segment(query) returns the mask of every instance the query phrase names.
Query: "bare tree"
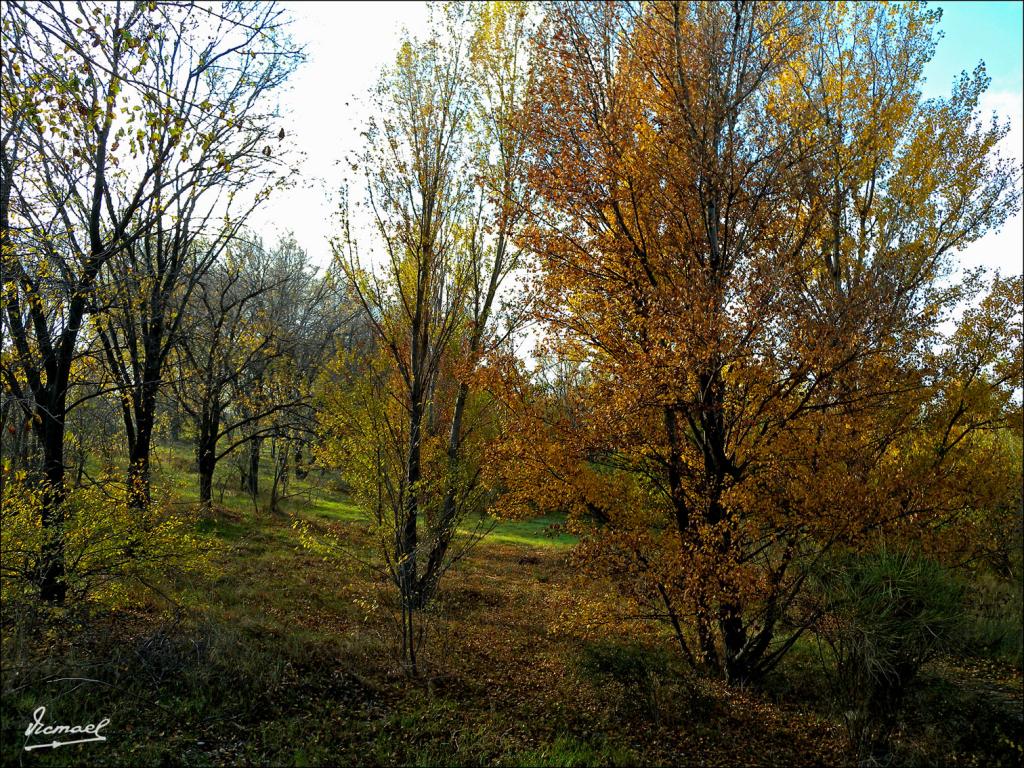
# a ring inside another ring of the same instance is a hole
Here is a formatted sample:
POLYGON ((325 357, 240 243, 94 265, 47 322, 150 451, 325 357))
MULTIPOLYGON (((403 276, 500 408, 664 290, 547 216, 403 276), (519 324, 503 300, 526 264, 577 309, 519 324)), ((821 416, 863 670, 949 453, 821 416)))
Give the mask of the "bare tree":
POLYGON ((261 5, 229 4, 215 11, 196 5, 159 6, 154 12, 161 27, 178 29, 180 34, 155 38, 152 65, 164 88, 150 92, 147 107, 174 118, 158 125, 159 141, 173 143, 177 134, 187 130, 198 139, 176 151, 157 171, 158 192, 149 200, 143 216, 152 223, 145 235, 117 254, 104 278, 97 299, 105 310, 96 319, 107 362, 121 391, 129 460, 128 489, 130 503, 140 507, 149 501, 149 460, 159 390, 172 346, 176 343, 190 295, 211 266, 273 186, 284 181, 283 147, 269 95, 286 80, 300 57, 283 34, 283 13, 273 2, 261 5))
POLYGON ((224 257, 211 267, 206 277, 193 292, 176 357, 176 375, 171 378, 177 402, 192 419, 195 430, 200 501, 207 506, 212 500, 212 479, 219 461, 239 448, 280 432, 283 414, 307 410, 310 396, 306 387, 278 386, 279 379, 291 381, 293 352, 299 340, 287 322, 282 322, 286 302, 308 307, 318 298, 317 292, 300 299, 310 277, 304 255, 290 262, 279 260, 257 240, 237 238, 230 243, 224 257))

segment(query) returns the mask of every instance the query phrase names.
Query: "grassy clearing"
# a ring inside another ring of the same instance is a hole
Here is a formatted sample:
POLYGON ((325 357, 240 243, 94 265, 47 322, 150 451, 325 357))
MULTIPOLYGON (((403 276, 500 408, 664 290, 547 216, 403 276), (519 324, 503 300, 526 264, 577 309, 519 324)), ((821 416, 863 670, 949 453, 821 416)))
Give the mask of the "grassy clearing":
MULTIPOLYGON (((388 586, 354 561, 327 561, 301 546, 292 527, 292 514, 332 529, 356 552, 364 552, 369 539, 357 509, 322 477, 293 480, 283 515, 271 515, 242 493, 225 465, 214 512, 198 528, 218 548, 213 572, 187 573, 159 586, 173 603, 147 590, 132 608, 113 611, 72 606, 63 617, 33 618, 25 607, 4 606, 2 764, 188 765, 449 764, 532 765, 731 764, 835 764, 843 759, 838 714, 830 710, 814 645, 802 643, 761 689, 737 690, 689 674, 665 636, 643 624, 594 638, 561 621, 574 602, 603 587, 575 579, 566 562, 572 541, 555 519, 503 522, 447 577, 430 620, 422 680, 409 681, 396 671, 388 586), (24 731, 34 708, 45 704, 48 722, 75 724, 110 718, 106 742, 25 753, 24 731)), ((930 667, 910 721, 898 736, 899 760, 907 764, 1008 761, 1019 754, 1020 673, 1010 665, 949 659, 930 667)), ((184 448, 165 451, 161 479, 187 503, 192 482, 184 448)))
POLYGON ((487 542, 492 543, 522 545, 530 547, 541 547, 564 548, 573 546, 577 541, 576 537, 564 531, 564 518, 552 515, 527 520, 505 521, 498 522, 488 535, 487 542))

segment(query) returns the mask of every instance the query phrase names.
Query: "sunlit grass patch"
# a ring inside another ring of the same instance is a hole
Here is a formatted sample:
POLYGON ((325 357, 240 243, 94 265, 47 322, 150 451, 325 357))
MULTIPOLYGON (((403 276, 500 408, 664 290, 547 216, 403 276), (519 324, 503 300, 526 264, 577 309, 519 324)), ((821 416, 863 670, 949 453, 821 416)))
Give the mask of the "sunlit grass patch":
POLYGON ((565 522, 564 516, 550 515, 524 520, 513 520, 499 521, 484 541, 505 544, 516 544, 539 547, 568 547, 576 544, 577 538, 561 529, 565 522))
POLYGON ((353 503, 337 498, 322 497, 314 500, 306 508, 309 513, 328 519, 346 522, 360 522, 366 519, 364 513, 353 503))

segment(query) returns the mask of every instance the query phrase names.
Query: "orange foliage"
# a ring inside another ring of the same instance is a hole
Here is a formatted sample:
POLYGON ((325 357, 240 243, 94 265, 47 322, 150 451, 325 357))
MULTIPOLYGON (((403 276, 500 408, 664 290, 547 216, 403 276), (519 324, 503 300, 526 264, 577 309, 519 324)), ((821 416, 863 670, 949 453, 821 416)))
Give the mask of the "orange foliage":
POLYGON ((549 331, 538 352, 562 367, 532 383, 510 358, 494 366, 511 415, 508 438, 498 449, 505 513, 562 508, 585 538, 580 564, 614 577, 626 596, 660 607, 686 655, 739 680, 772 667, 802 630, 779 632, 811 568, 835 546, 860 547, 878 536, 933 537, 1010 490, 985 471, 978 457, 1019 414, 1020 360, 1005 362, 1021 313, 1019 279, 1013 301, 985 305, 1005 331, 980 343, 969 329, 944 340, 939 327, 952 308, 980 286, 976 277, 949 287, 950 254, 1000 224, 1015 207, 1018 171, 992 157, 1005 128, 976 122, 978 98, 987 84, 982 71, 960 81, 948 101, 921 102, 916 86, 933 47, 934 14, 910 3, 884 12, 873 7, 666 3, 635 6, 600 4, 555 6, 537 40, 548 65, 537 79, 529 176, 532 205, 520 241, 536 255, 533 315, 549 331))

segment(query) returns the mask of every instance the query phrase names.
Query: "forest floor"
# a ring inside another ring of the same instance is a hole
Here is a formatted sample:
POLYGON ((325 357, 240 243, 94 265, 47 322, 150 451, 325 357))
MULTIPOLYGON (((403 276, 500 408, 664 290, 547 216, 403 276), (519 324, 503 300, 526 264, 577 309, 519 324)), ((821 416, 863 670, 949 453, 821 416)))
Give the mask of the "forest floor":
MULTIPOLYGON (((833 765, 845 763, 841 719, 831 706, 817 650, 800 644, 763 684, 742 690, 690 674, 660 629, 646 625, 585 626, 579 606, 606 598, 606 586, 578 579, 569 561, 573 540, 550 519, 501 523, 445 577, 436 610, 429 619, 419 678, 411 680, 398 670, 387 584, 359 562, 368 555, 369 536, 357 511, 344 497, 310 481, 293 484, 282 514, 221 485, 213 512, 197 524, 205 540, 217 546, 209 566, 170 579, 119 608, 69 613, 66 620, 42 625, 4 615, 1 764, 6 765, 335 765, 339 764, 648 765, 833 765), (38 706, 46 706, 46 722, 76 724, 109 719, 104 742, 25 751, 25 730, 38 706), (305 523, 313 535, 328 531, 347 544, 348 557, 326 557, 302 545, 295 523, 305 523)), ((1021 765, 1022 678, 1016 665, 982 658, 943 658, 928 665, 894 740, 896 764, 1021 765)), ((185 451, 166 451, 162 475, 184 504, 194 499, 185 451)))

